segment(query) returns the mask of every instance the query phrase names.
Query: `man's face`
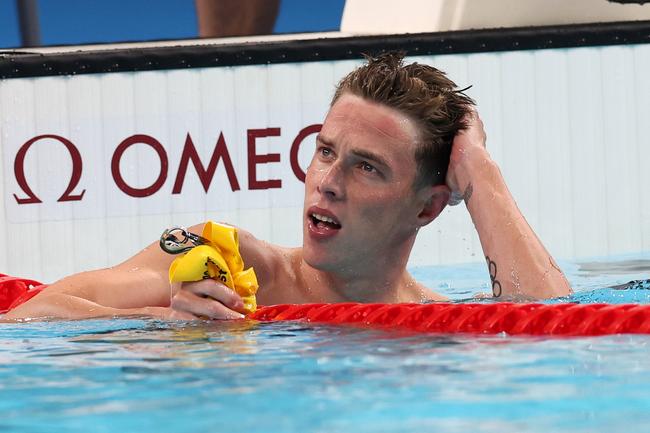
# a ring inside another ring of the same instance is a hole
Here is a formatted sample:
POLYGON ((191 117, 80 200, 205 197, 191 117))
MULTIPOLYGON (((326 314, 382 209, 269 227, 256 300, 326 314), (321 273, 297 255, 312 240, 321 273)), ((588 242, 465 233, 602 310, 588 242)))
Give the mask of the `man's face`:
POLYGON ((395 109, 348 94, 343 94, 328 113, 316 143, 316 152, 306 173, 303 236, 303 255, 306 262, 317 269, 344 272, 362 268, 365 263, 372 264, 377 257, 386 257, 397 247, 412 239, 419 225, 417 217, 423 205, 422 194, 417 194, 413 187, 416 174, 415 152, 418 138, 418 132, 415 122, 395 109))

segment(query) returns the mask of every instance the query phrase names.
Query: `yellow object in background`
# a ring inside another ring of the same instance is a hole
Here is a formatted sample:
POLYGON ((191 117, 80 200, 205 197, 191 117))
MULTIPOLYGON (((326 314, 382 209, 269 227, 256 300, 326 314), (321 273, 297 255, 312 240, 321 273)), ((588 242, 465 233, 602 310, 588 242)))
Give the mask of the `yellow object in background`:
POLYGON ((258 287, 257 278, 252 267, 245 270, 243 260, 240 254, 237 229, 231 226, 208 221, 205 225, 201 236, 210 242, 194 247, 186 253, 173 261, 169 269, 169 276, 170 282, 179 282, 198 281, 209 278, 220 280, 224 284, 242 297, 244 304, 244 310, 248 313, 254 312, 257 306, 255 297, 258 287))

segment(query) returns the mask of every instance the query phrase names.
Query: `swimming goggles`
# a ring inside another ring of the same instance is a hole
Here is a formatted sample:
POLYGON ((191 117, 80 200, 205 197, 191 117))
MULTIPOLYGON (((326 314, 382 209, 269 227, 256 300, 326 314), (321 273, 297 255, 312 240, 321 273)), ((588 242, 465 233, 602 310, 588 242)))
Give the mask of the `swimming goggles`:
POLYGON ((186 228, 180 227, 174 227, 165 230, 161 235, 159 244, 162 250, 170 254, 179 254, 188 251, 197 246, 201 245, 208 244, 209 240, 193 233, 189 232, 186 228))

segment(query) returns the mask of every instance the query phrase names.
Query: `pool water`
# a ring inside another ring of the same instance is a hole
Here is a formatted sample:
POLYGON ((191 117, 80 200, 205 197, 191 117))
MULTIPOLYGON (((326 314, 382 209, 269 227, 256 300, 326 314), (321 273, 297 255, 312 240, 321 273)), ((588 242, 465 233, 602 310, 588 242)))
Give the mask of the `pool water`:
MULTIPOLYGON (((0 324, 0 432, 9 432, 301 432, 598 432, 645 431, 650 423, 650 336, 627 335, 581 338, 543 338, 495 336, 436 335, 292 323, 212 322, 188 324, 132 319, 42 323, 0 324)), ((650 288, 643 285, 623 291, 605 288, 650 275, 650 254, 599 262, 563 265, 577 292, 570 300, 581 302, 650 302, 650 288)), ((466 299, 478 291, 488 291, 482 264, 414 269, 419 280, 456 299, 466 299)))

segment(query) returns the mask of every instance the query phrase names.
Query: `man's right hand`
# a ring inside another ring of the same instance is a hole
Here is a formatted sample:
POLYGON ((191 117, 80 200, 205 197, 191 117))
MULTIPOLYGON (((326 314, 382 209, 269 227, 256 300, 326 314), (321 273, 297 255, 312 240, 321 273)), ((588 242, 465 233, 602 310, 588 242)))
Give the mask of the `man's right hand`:
POLYGON ((213 279, 206 279, 201 281, 181 283, 180 287, 176 284, 172 286, 171 313, 169 318, 177 320, 195 320, 199 318, 223 320, 240 319, 245 316, 239 312, 243 311, 244 305, 242 298, 235 292, 223 284, 213 279))

